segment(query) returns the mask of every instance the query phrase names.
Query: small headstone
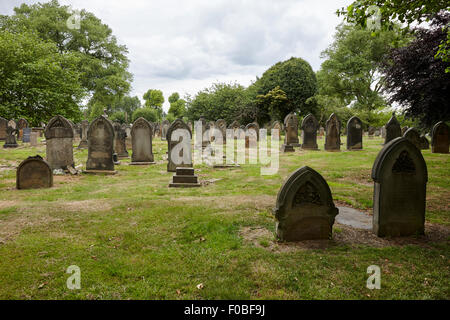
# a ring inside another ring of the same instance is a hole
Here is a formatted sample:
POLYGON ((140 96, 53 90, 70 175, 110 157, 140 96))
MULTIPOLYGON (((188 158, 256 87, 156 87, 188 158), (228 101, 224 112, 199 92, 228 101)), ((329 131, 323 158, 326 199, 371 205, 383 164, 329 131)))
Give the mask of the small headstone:
POLYGON ((317 131, 319 126, 317 121, 315 117, 311 114, 308 114, 303 120, 301 126, 301 127, 303 134, 303 144, 301 145, 302 149, 312 150, 316 150, 318 149, 317 138, 317 131))
POLYGON ((172 177, 172 181, 173 182, 169 183, 169 187, 180 187, 184 188, 195 187, 199 187, 202 185, 198 182, 198 178, 194 173, 194 168, 181 167, 177 167, 176 170, 176 174, 172 177))
POLYGON ((248 124, 245 128, 245 147, 248 148, 256 148, 257 146, 257 142, 259 139, 259 125, 255 122, 253 122, 248 124))
POLYGON ((6 134, 7 132, 7 135, 4 146, 2 147, 7 148, 14 148, 18 147, 17 141, 16 138, 17 129, 16 128, 16 124, 14 120, 10 120, 8 123, 7 129, 6 134))
POLYGON ((381 237, 388 236, 404 236, 420 234, 424 234, 425 213, 427 174, 427 167, 424 159, 420 151, 407 139, 399 137, 386 144, 377 156, 372 169, 372 178, 374 181, 373 228, 373 232, 381 237))
POLYGON ((127 135, 125 130, 123 128, 120 123, 116 122, 114 122, 113 126, 115 134, 114 141, 114 145, 115 151, 117 154, 119 158, 125 158, 129 157, 129 155, 126 146, 126 139, 127 135))
POLYGON ((350 150, 361 150, 362 148, 362 132, 363 134, 362 126, 362 122, 358 117, 354 116, 348 120, 347 125, 347 149, 350 150))
POLYGON ((22 140, 23 134, 23 130, 24 128, 28 128, 28 121, 26 119, 20 118, 17 123, 18 135, 18 139, 21 140, 22 140))
POLYGON ((277 221, 276 230, 278 238, 283 241, 294 241, 320 239, 330 239, 332 235, 332 228, 335 218, 339 211, 334 204, 329 186, 322 176, 314 170, 306 166, 304 166, 290 175, 281 188, 278 193, 276 206, 273 210, 277 221))
POLYGON ((388 122, 385 126, 386 133, 385 138, 385 144, 398 137, 401 137, 401 128, 399 123, 395 116, 395 111, 392 115, 392 116, 388 122))
POLYGON ((406 130, 406 131, 403 135, 403 137, 407 139, 412 143, 420 150, 421 150, 420 133, 414 128, 410 128, 406 130))
POLYGON ((83 120, 81 123, 80 128, 81 134, 81 138, 80 142, 78 146, 78 149, 87 149, 88 147, 87 133, 89 128, 89 121, 87 120, 83 120))
POLYGON ((31 128, 23 128, 22 131, 23 131, 22 142, 25 143, 30 143, 30 137, 32 130, 31 128))
POLYGON ((49 164, 40 156, 38 155, 33 157, 29 157, 20 164, 17 169, 16 176, 16 188, 20 189, 49 188, 53 186, 53 174, 49 164))
POLYGON ((294 147, 300 147, 298 135, 298 118, 297 116, 293 111, 286 116, 284 120, 285 134, 285 139, 284 144, 291 145, 294 147))
POLYGON ((336 114, 332 113, 329 118, 326 122, 326 130, 325 143, 324 147, 326 151, 339 151, 341 142, 340 139, 340 122, 336 114))
POLYGON ((420 149, 423 150, 428 150, 430 148, 429 143, 429 141, 423 134, 420 138, 420 149))
POLYGON ((167 138, 167 132, 171 124, 168 120, 163 120, 161 124, 161 140, 166 140, 167 138))
POLYGON ((31 147, 37 147, 38 143, 38 137, 39 133, 37 132, 31 132, 30 137, 30 143, 31 147))
POLYGON ((446 154, 449 153, 449 127, 442 121, 440 121, 433 127, 432 132, 431 147, 432 145, 432 153, 442 153, 446 154))
POLYGON ((0 140, 6 140, 7 134, 8 121, 4 118, 0 117, 0 140))
POLYGON ((52 169, 61 169, 65 170, 69 165, 74 167, 73 148, 73 128, 69 121, 62 116, 58 115, 51 119, 45 129, 46 147, 46 159, 52 169))
POLYGON ((154 158, 152 150, 152 136, 153 138, 152 128, 151 124, 145 119, 141 117, 134 122, 131 130, 132 148, 132 154, 131 165, 141 165, 154 164, 154 158))

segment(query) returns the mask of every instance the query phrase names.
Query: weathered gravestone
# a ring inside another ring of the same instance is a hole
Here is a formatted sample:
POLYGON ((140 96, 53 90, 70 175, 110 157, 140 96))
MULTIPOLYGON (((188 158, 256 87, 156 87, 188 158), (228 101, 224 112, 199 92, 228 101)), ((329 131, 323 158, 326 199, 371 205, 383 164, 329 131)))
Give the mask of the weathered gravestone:
POLYGON ((386 144, 377 156, 372 169, 372 179, 374 180, 373 213, 373 232, 381 237, 388 236, 406 236, 424 233, 425 212, 427 173, 427 167, 424 159, 420 151, 407 139, 399 137, 386 144))
POLYGON ((30 146, 33 147, 37 147, 38 143, 38 137, 39 133, 37 132, 31 132, 30 137, 30 146))
POLYGON ((6 140, 7 134, 8 121, 4 118, 0 117, 0 140, 6 140))
POLYGON ((133 124, 131 129, 132 149, 132 154, 131 165, 141 165, 154 164, 154 156, 152 152, 152 136, 153 138, 152 128, 151 124, 145 119, 140 116, 133 124))
POLYGON ((87 120, 83 120, 81 123, 80 127, 81 133, 81 138, 80 142, 78 146, 78 149, 87 149, 88 147, 87 133, 88 131, 89 125, 89 121, 87 120))
POLYGON ((227 126, 226 121, 222 119, 218 119, 215 123, 215 128, 220 131, 222 135, 223 143, 221 144, 226 144, 226 132, 227 126))
POLYGON ((98 173, 115 174, 113 158, 114 148, 114 130, 112 125, 108 119, 102 115, 97 118, 90 124, 87 135, 88 143, 88 157, 86 165, 86 170, 83 172, 90 173, 98 173))
POLYGON ((301 127, 303 134, 303 144, 301 145, 302 149, 315 150, 319 149, 318 148, 317 139, 317 133, 319 125, 316 119, 312 114, 308 114, 303 120, 301 126, 301 127))
POLYGON ((371 126, 368 128, 368 136, 370 139, 374 139, 373 138, 375 132, 375 128, 371 126))
POLYGON ((247 124, 245 128, 245 147, 248 148, 256 148, 257 146, 257 141, 259 141, 259 127, 258 123, 254 122, 247 124))
POLYGON ((275 122, 274 120, 271 126, 271 130, 278 130, 278 133, 280 137, 281 137, 283 130, 283 126, 279 121, 275 120, 275 122))
POLYGON ((32 130, 31 128, 23 128, 22 131, 23 131, 22 140, 23 143, 29 143, 30 141, 30 137, 32 130))
POLYGON ((10 120, 8 123, 7 129, 6 134, 7 132, 7 135, 4 146, 2 147, 7 148, 14 148, 18 147, 17 140, 16 141, 17 127, 16 123, 14 120, 10 120))
POLYGON ((432 132, 431 144, 432 148, 432 153, 445 153, 443 154, 449 153, 449 128, 444 122, 440 121, 433 127, 432 132))
POLYGON ((327 183, 319 173, 305 165, 290 175, 281 188, 278 193, 276 206, 273 210, 277 221, 276 226, 277 235, 280 240, 287 241, 294 241, 320 239, 330 239, 332 234, 332 228, 335 218, 339 211, 334 205, 330 189, 327 183))
POLYGON ((326 122, 326 132, 324 148, 328 151, 339 151, 341 142, 340 139, 340 122, 336 114, 332 113, 329 118, 326 122))
POLYGON ((234 120, 228 127, 228 129, 232 129, 233 131, 233 137, 239 138, 239 133, 240 125, 238 121, 234 120))
POLYGON ((21 140, 22 140, 23 133, 23 129, 26 128, 28 128, 29 125, 27 120, 22 118, 20 119, 19 119, 17 123, 18 135, 18 139, 21 140))
POLYGON ((20 164, 17 169, 16 176, 16 188, 20 189, 49 188, 53 186, 53 174, 52 170, 50 166, 41 156, 38 155, 33 157, 29 157, 20 164))
POLYGON ((163 120, 161 124, 161 140, 166 140, 167 138, 167 132, 171 124, 168 120, 163 120))
POLYGON ((401 128, 401 136, 405 136, 404 135, 409 128, 406 126, 405 126, 401 128))
POLYGON ((392 115, 392 116, 388 122, 385 126, 385 132, 386 130, 385 137, 385 144, 398 137, 401 137, 401 128, 399 123, 395 116, 395 111, 392 115))
POLYGON ((420 138, 420 149, 423 150, 428 150, 430 148, 429 143, 429 141, 423 134, 420 138))
POLYGON ((284 144, 286 145, 290 145, 293 147, 300 147, 298 135, 298 118, 293 111, 285 117, 284 121, 285 133, 285 137, 284 144))
POLYGON ((129 155, 126 146, 126 139, 127 135, 126 132, 119 122, 114 122, 113 125, 115 135, 114 140, 114 149, 117 154, 118 158, 127 158, 129 155))
POLYGON ((386 136, 386 130, 384 125, 383 128, 382 126, 380 130, 381 132, 381 136, 384 140, 386 136))
POLYGON ((350 150, 360 150, 363 148, 362 133, 363 133, 362 126, 362 122, 358 117, 354 116, 348 120, 347 125, 347 149, 350 150))
POLYGON ((169 128, 167 132, 168 150, 168 159, 167 172, 176 172, 177 167, 193 167, 192 161, 191 146, 192 134, 190 128, 180 119, 176 119, 169 128))
POLYGON ((65 118, 63 116, 57 115, 50 120, 45 129, 44 133, 46 140, 46 159, 53 170, 58 169, 66 170, 69 166, 74 167, 73 148, 73 129, 69 121, 65 118))
POLYGON ((420 133, 414 128, 409 128, 403 135, 403 137, 407 139, 412 143, 420 150, 421 150, 420 133))

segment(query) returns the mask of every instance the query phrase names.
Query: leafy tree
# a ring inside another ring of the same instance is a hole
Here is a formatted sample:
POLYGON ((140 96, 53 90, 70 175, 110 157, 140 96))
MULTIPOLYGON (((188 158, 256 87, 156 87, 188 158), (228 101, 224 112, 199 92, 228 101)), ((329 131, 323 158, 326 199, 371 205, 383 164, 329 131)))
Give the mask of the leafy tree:
POLYGON ((57 0, 53 0, 46 3, 39 3, 31 5, 24 4, 14 9, 14 15, 0 17, 0 29, 7 30, 14 33, 29 31, 35 33, 42 39, 52 41, 61 54, 74 53, 80 58, 74 69, 81 72, 79 80, 82 86, 89 95, 92 102, 99 102, 109 106, 117 97, 127 93, 130 88, 131 75, 127 70, 129 62, 126 56, 128 52, 124 45, 119 45, 111 29, 93 14, 84 10, 79 11, 80 21, 80 28, 69 28, 67 21, 73 15, 69 6, 61 6, 57 0))
POLYGON ((169 103, 173 103, 179 100, 180 98, 179 94, 176 92, 175 92, 171 94, 168 99, 169 103))
POLYGON ((83 117, 79 108, 79 104, 84 94, 79 82, 80 75, 76 67, 79 62, 79 57, 72 53, 61 55, 56 45, 49 41, 43 41, 34 34, 28 32, 20 33, 13 33, 0 29, 0 115, 8 119, 23 117, 31 121, 33 125, 37 125, 42 121, 46 122, 58 113, 74 121, 78 121, 83 117))
POLYGON ((114 112, 123 112, 125 118, 125 112, 127 115, 128 121, 131 121, 133 112, 141 107, 141 103, 140 99, 136 96, 132 97, 128 96, 124 96, 124 97, 115 100, 111 106, 111 111, 114 112))
POLYGON ((390 95, 390 101, 398 103, 403 106, 406 116, 419 118, 422 125, 429 127, 440 120, 450 121, 450 73, 445 73, 445 69, 449 67, 450 63, 435 58, 440 43, 447 37, 450 18, 450 12, 437 15, 431 22, 430 28, 416 28, 416 38, 408 46, 393 50, 383 64, 382 70, 385 75, 385 89, 390 95))
POLYGON ((125 112, 119 111, 115 112, 108 118, 112 121, 116 121, 122 124, 126 122, 125 119, 125 112))
POLYGON ((158 118, 157 110, 154 109, 149 107, 143 107, 145 108, 140 108, 134 111, 132 116, 132 120, 133 122, 140 117, 142 117, 147 120, 151 122, 155 122, 159 119, 158 118))
POLYGON ((255 98, 257 98, 257 104, 263 108, 264 110, 268 110, 269 115, 272 120, 283 120, 283 115, 289 113, 289 101, 285 92, 278 86, 277 86, 265 95, 259 95, 255 98))
MULTIPOLYGON (((412 23, 421 23, 425 21, 431 21, 434 15, 442 11, 449 11, 450 5, 447 0, 406 1, 404 0, 356 0, 350 5, 337 11, 337 14, 345 16, 346 20, 351 23, 356 23, 364 27, 368 27, 368 21, 373 21, 378 18, 375 16, 378 15, 381 28, 385 29, 389 29, 393 27, 393 22, 398 21, 406 24, 405 30, 407 30, 412 23)), ((447 37, 442 39, 439 45, 439 51, 436 51, 436 56, 440 58, 445 62, 449 62, 450 48, 450 31, 447 29, 447 37)), ((445 71, 450 72, 450 67, 445 71)))
POLYGON ((169 110, 168 112, 172 114, 177 118, 180 118, 184 116, 186 111, 186 101, 183 99, 179 99, 176 101, 171 103, 170 106, 169 110))
POLYGON ((383 80, 381 75, 378 70, 379 63, 383 60, 385 55, 389 52, 391 48, 403 45, 409 39, 396 30, 387 30, 374 34, 369 30, 357 25, 340 24, 337 28, 333 43, 324 51, 322 52, 321 57, 326 59, 322 64, 317 76, 320 95, 326 95, 339 98, 342 102, 341 104, 348 105, 353 102, 354 107, 367 110, 372 110, 383 107, 387 104, 381 94, 383 80))
POLYGON ((143 96, 144 101, 145 99, 145 106, 148 107, 155 109, 157 111, 158 119, 162 119, 163 111, 162 106, 164 102, 164 98, 163 94, 161 90, 154 89, 149 89, 143 96))
MULTIPOLYGON (((262 76, 255 81, 251 86, 249 93, 256 94, 251 100, 256 101, 256 95, 265 95, 278 86, 286 95, 288 100, 286 104, 283 104, 283 110, 279 110, 282 119, 291 111, 300 111, 305 114, 313 111, 308 108, 312 106, 306 104, 306 100, 315 94, 317 90, 316 76, 308 62, 300 58, 293 57, 288 60, 277 63, 264 72, 262 76)), ((259 122, 264 123, 270 121, 270 114, 269 105, 265 103, 261 105, 257 105, 258 113, 257 117, 259 122)))

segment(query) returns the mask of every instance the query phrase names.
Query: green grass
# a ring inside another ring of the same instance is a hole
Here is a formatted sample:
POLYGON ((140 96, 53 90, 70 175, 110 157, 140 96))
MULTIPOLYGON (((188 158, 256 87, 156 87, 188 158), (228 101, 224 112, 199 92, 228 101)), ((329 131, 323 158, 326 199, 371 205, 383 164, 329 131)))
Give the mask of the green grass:
MULTIPOLYGON (((212 169, 205 165, 195 167, 200 180, 219 180, 200 188, 185 189, 167 188, 173 174, 166 172, 166 163, 163 159, 168 145, 156 137, 153 148, 157 164, 150 166, 128 166, 129 159, 122 159, 116 176, 81 175, 77 176, 55 176, 55 187, 43 190, 15 190, 15 166, 30 155, 45 155, 45 146, 0 151, 0 299, 327 299, 448 299, 450 295, 449 276, 449 239, 426 241, 407 241, 400 245, 393 243, 383 246, 342 243, 334 239, 322 248, 279 244, 274 241, 275 222, 271 212, 279 189, 287 175, 303 165, 308 165, 322 174, 329 184, 336 201, 371 213, 373 185, 370 175, 372 164, 381 147, 381 139, 364 140, 364 150, 351 152, 300 151, 281 155, 279 172, 272 176, 261 176, 259 165, 245 165, 231 169, 212 169), (381 290, 366 289, 368 265, 381 266, 381 290), (81 269, 81 290, 68 290, 66 268, 77 264, 81 269), (254 238, 248 234, 259 231, 254 238), (196 289, 201 282, 204 289, 196 289)), ((423 152, 429 172, 426 221, 446 231, 449 227, 450 169, 450 155, 432 154, 427 149, 423 152)), ((88 150, 74 150, 76 165, 85 165, 88 150)), ((335 224, 334 236, 343 235, 346 229, 335 224)), ((324 139, 320 139, 319 146, 323 150, 324 139)))

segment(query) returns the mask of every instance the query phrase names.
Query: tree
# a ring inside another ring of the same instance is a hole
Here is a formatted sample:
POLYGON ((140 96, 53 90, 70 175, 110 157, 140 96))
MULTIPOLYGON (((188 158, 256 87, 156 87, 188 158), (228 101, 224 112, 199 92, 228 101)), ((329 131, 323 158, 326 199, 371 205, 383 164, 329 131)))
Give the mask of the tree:
POLYGON ((374 34, 369 30, 357 25, 340 24, 337 28, 333 43, 324 51, 321 53, 321 57, 326 59, 322 64, 317 76, 319 90, 318 91, 321 96, 326 95, 339 98, 344 106, 354 102, 354 107, 358 109, 373 110, 385 106, 386 102, 381 94, 383 80, 378 68, 380 63, 391 48, 398 47, 404 44, 409 39, 396 30, 387 30, 374 34))
POLYGON ((255 98, 257 98, 257 104, 263 107, 264 110, 268 110, 269 115, 272 120, 279 120, 283 119, 283 115, 289 113, 289 101, 285 92, 278 86, 277 86, 265 95, 259 95, 255 98))
POLYGON ((133 112, 141 107, 141 103, 140 99, 136 96, 132 97, 128 96, 124 96, 115 100, 111 106, 111 112, 120 112, 124 113, 124 117, 126 112, 128 120, 129 122, 132 118, 132 116, 133 112))
MULTIPOLYGON (((372 24, 374 20, 379 19, 380 27, 384 29, 388 29, 392 28, 394 22, 398 21, 406 24, 405 30, 408 30, 410 25, 415 22, 419 24, 425 21, 431 21, 434 15, 442 11, 448 11, 450 8, 449 2, 445 0, 407 1, 403 0, 356 0, 350 5, 337 11, 338 16, 341 15, 345 16, 346 20, 351 23, 356 23, 366 28, 369 24, 372 24)), ((445 62, 449 62, 450 48, 450 31, 447 29, 447 37, 441 40, 438 51, 436 51, 436 56, 440 58, 445 62)), ((445 71, 450 72, 450 67, 445 71)))
POLYGON ((154 109, 149 107, 143 107, 145 108, 140 108, 134 111, 132 116, 132 120, 133 122, 140 117, 142 117, 148 121, 151 122, 155 122, 159 119, 158 118, 157 110, 154 109))
POLYGON ((177 118, 181 118, 185 115, 186 109, 186 102, 184 99, 180 99, 179 93, 175 92, 169 97, 170 107, 168 113, 173 115, 173 117, 177 118))
POLYGON ((175 92, 171 94, 168 99, 169 103, 173 103, 179 100, 180 98, 179 94, 176 92, 175 92))
MULTIPOLYGON (((265 95, 278 86, 286 94, 288 101, 283 107, 284 109, 279 111, 283 119, 290 111, 300 111, 305 114, 312 112, 305 101, 316 93, 317 89, 316 77, 309 63, 300 58, 293 57, 288 60, 277 63, 264 72, 262 76, 255 81, 249 88, 251 93, 256 94, 251 100, 256 101, 256 95, 265 95)), ((258 112, 257 116, 259 122, 264 123, 270 121, 270 112, 267 104, 257 105, 258 112)))
POLYGON ((115 111, 109 118, 112 122, 116 121, 122 124, 125 123, 126 123, 125 114, 125 112, 119 111, 115 111))
POLYGON ((393 50, 383 64, 382 70, 385 75, 385 89, 390 95, 390 101, 398 103, 403 106, 406 116, 410 118, 416 117, 420 119, 421 124, 429 128, 438 121, 442 120, 446 121, 450 120, 450 73, 445 73, 445 69, 449 67, 450 63, 442 60, 434 58, 440 43, 447 38, 450 12, 438 14, 431 22, 430 28, 416 28, 416 38, 408 46, 393 50))
POLYGON ((75 69, 80 71, 80 83, 89 96, 93 103, 98 102, 109 106, 115 99, 127 93, 130 88, 131 75, 127 70, 129 61, 126 55, 128 51, 124 45, 119 45, 111 29, 93 14, 84 10, 79 11, 80 22, 79 26, 69 28, 67 21, 73 14, 68 6, 61 6, 56 0, 45 3, 39 3, 31 5, 24 4, 14 9, 15 13, 11 16, 1 16, 0 21, 0 28, 14 33, 20 33, 24 31, 29 31, 35 34, 44 41, 52 41, 56 46, 60 54, 72 53, 77 55, 79 59, 75 69))
POLYGON ((162 106, 165 100, 163 94, 161 90, 154 89, 150 89, 143 95, 143 99, 145 100, 145 106, 148 107, 155 109, 157 111, 158 119, 162 118, 163 111, 162 106))
POLYGON ((79 57, 72 53, 61 55, 54 43, 42 40, 34 34, 28 32, 20 33, 13 33, 0 29, 0 116, 9 119, 22 117, 28 119, 34 125, 39 125, 41 121, 48 122, 54 115, 59 114, 73 121, 78 121, 83 117, 78 105, 85 94, 79 83, 80 74, 76 67, 79 61, 79 57))

